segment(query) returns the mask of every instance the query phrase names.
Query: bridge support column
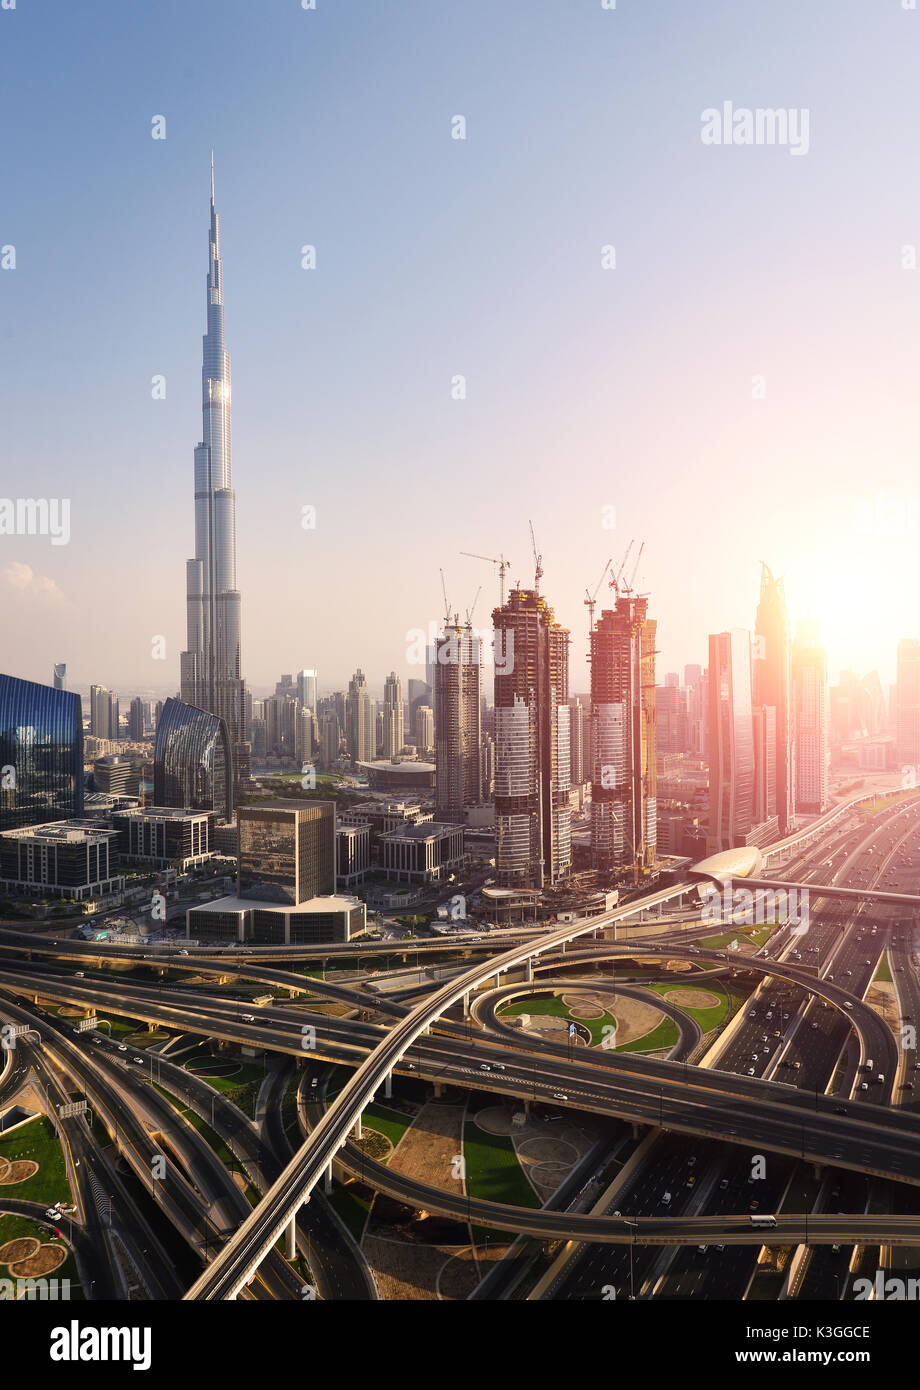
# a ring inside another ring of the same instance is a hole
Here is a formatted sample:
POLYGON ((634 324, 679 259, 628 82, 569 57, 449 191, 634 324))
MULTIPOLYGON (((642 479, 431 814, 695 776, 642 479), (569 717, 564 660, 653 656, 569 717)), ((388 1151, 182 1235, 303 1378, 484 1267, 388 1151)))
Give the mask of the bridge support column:
POLYGON ((632 1135, 633 1139, 638 1140, 640 1136, 640 1127, 639 1123, 634 1121, 632 1124, 632 1135))
POLYGON ((296 1239, 296 1216, 292 1216, 288 1224, 286 1232, 286 1258, 289 1260, 294 1260, 297 1254, 296 1239))
POLYGON ((363 1140, 363 1134, 362 1117, 359 1115, 355 1123, 353 1134, 354 1139, 358 1141, 363 1140))
POLYGON ((532 957, 528 957, 525 964, 525 982, 529 983, 533 983, 533 961, 532 957))
POLYGON ((463 1011, 463 1017, 467 1019, 470 1015, 470 994, 468 990, 462 997, 463 1011))
POLYGON ((392 1072, 388 1072, 384 1079, 384 1094, 385 1098, 392 1098, 392 1072))
POLYGON ((814 1174, 816 1181, 821 1179, 823 1170, 821 1164, 816 1163, 812 1165, 814 1174))
POLYGON ((332 1163, 331 1160, 325 1172, 324 1183, 324 1191, 326 1195, 331 1195, 333 1188, 333 1176, 332 1163))

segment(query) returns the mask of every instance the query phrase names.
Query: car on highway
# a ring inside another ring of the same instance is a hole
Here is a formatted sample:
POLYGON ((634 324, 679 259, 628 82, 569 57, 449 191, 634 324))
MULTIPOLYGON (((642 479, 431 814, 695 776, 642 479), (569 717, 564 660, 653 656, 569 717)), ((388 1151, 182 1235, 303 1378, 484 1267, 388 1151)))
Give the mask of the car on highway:
POLYGON ((553 1093, 553 1099, 561 1101, 567 1101, 568 1097, 566 1093, 553 1093))
POLYGON ((143 1065, 145 1059, 140 1056, 133 1056, 132 1061, 136 1064, 143 1065))
POLYGON ((672 1195, 669 1191, 665 1191, 660 1202, 664 1205, 670 1205, 672 1199, 672 1195))
POLYGON ((491 1071, 491 1067, 490 1064, 482 1063, 479 1069, 487 1072, 491 1071))
POLYGON ((53 1207, 49 1207, 45 1212, 46 1217, 52 1220, 59 1220, 63 1214, 62 1210, 58 1205, 53 1207))
POLYGON ((852 1010, 853 1006, 852 1002, 848 1001, 845 1001, 843 1007, 847 1010, 852 1010))
POLYGON ((119 1044, 117 1049, 121 1052, 126 1052, 129 1050, 125 1044, 119 1044))
POLYGON ((493 1069, 497 1071, 505 1071, 505 1064, 499 1063, 493 1063, 493 1069))
POLYGON ((749 1067, 747 1073, 750 1077, 755 1075, 755 1068, 753 1067, 749 1067))

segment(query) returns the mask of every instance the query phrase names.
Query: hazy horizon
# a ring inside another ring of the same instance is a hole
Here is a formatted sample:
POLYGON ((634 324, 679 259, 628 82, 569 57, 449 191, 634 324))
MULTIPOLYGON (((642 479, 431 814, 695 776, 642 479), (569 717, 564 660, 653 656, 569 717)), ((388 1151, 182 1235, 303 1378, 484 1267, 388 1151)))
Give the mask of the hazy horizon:
POLYGON ((0 12, 6 145, 0 247, 15 246, 16 268, 1 272, 4 496, 70 498, 70 544, 0 534, 0 589, 6 650, 0 670, 50 684, 52 663, 66 661, 70 687, 175 693, 185 635, 185 561, 193 552, 193 450, 200 437, 210 150, 214 146, 233 386, 234 462, 244 675, 258 698, 286 671, 316 667, 321 691, 341 689, 360 666, 375 694, 392 668, 408 682, 407 633, 440 620, 442 566, 451 608, 464 612, 482 585, 472 623, 486 628, 499 591, 493 567, 459 554, 510 555, 509 581, 532 582, 531 517, 545 572, 540 588, 572 635, 570 689, 587 689, 585 591, 634 538, 646 544, 635 583, 658 623, 658 675, 707 660, 708 633, 754 625, 761 559, 785 579, 791 619, 818 618, 833 677, 848 667, 894 681, 897 639, 918 634, 916 539, 920 290, 902 249, 920 243, 920 199, 914 179, 917 13, 825 0, 752 8, 715 0, 697 14, 676 0, 648 8, 524 0, 439 7, 408 0, 395 10, 358 0, 347 11, 208 0, 130 12, 96 1, 0 12), (701 113, 725 103, 808 111, 809 148, 711 146, 701 140, 701 113), (316 246, 316 270, 302 269, 302 247, 316 246), (455 116, 466 117, 467 139, 450 138, 455 116), (466 377, 467 399, 451 398, 455 375, 466 377), (302 528, 304 506, 316 507, 316 530, 302 528), (150 138, 156 116, 166 118, 166 140, 150 138), (606 246, 615 246, 616 269, 601 268, 606 246))

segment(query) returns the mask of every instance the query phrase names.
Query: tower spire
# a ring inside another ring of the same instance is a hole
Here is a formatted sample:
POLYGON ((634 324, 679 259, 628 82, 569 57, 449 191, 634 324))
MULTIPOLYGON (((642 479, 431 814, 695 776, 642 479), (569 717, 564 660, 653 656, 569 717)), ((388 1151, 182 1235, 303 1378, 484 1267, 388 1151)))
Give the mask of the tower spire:
POLYGON ((210 199, 212 210, 215 203, 214 159, 214 152, 212 147, 210 154, 210 199))

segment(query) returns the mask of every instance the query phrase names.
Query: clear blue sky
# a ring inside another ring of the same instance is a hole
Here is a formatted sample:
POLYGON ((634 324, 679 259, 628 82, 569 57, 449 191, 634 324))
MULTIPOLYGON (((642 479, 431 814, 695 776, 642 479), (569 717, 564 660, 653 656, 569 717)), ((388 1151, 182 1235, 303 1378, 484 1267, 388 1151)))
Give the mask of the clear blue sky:
POLYGON ((0 245, 16 245, 16 270, 0 272, 0 493, 71 498, 71 544, 0 536, 0 599, 6 650, 0 668, 41 680, 66 659, 75 685, 175 689, 184 637, 184 562, 192 548, 192 451, 200 436, 200 359, 207 252, 208 151, 214 145, 234 398, 234 463, 246 673, 257 694, 288 670, 316 665, 322 690, 342 685, 359 664, 377 689, 392 666, 406 678, 406 632, 438 618, 443 564, 452 605, 463 610, 483 583, 474 622, 485 626, 498 592, 490 567, 459 557, 460 549, 512 557, 512 577, 530 581, 529 516, 543 554, 545 592, 573 633, 573 686, 583 686, 584 590, 635 535, 647 541, 638 581, 659 620, 660 670, 706 659, 706 633, 753 622, 761 557, 785 577, 793 615, 823 620, 833 666, 878 667, 891 679, 896 638, 917 632, 920 273, 900 269, 901 246, 919 243, 920 15, 891 0, 627 0, 606 12, 597 0, 319 0, 313 13, 294 0, 170 0, 154 5, 23 0, 0 14, 0 245), (737 106, 809 109, 810 150, 703 146, 700 112, 730 99, 737 106), (317 246, 317 271, 300 268, 302 244, 317 246), (616 245, 617 270, 600 269, 601 246, 616 245), (453 374, 467 376, 467 400, 450 399, 453 374), (449 138, 455 114, 469 122, 466 142, 449 138), (317 507, 317 531, 301 529, 303 505, 317 507), (768 396, 751 401, 752 376, 763 373, 768 396), (166 376, 166 400, 151 400, 153 375, 166 376), (156 634, 166 636, 166 662, 149 655, 156 634), (166 117, 166 140, 150 139, 155 115, 166 117), (602 529, 603 507, 616 507, 617 530, 602 529))

